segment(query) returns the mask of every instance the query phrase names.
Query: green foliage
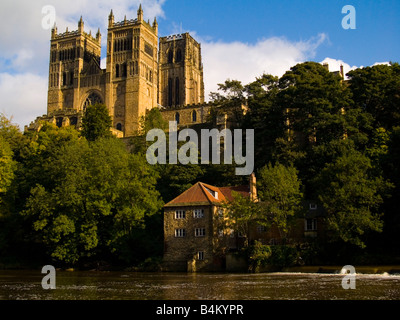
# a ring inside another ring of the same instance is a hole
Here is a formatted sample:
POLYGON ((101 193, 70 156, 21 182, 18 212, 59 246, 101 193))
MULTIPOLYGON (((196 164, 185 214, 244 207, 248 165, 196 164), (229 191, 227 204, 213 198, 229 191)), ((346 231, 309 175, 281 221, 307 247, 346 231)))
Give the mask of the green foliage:
POLYGON ((343 85, 339 76, 329 72, 325 67, 318 63, 310 62, 306 62, 293 67, 279 79, 279 86, 280 90, 277 96, 277 103, 286 111, 292 130, 303 134, 304 142, 315 140, 317 144, 328 142, 334 139, 338 139, 342 138, 346 129, 346 125, 344 113, 351 105, 350 92, 347 87, 343 85))
POLYGON ((249 269, 254 272, 258 271, 260 267, 265 266, 270 262, 271 254, 272 256, 272 251, 271 246, 263 245, 260 241, 256 241, 248 248, 247 253, 248 251, 248 257, 249 269))
POLYGON ((243 101, 244 99, 244 88, 241 82, 237 80, 232 80, 228 79, 222 84, 218 84, 218 91, 223 92, 222 94, 218 92, 211 92, 210 95, 211 100, 218 103, 238 101, 243 101))
POLYGON ((245 240, 244 246, 246 247, 249 245, 249 241, 251 228, 256 225, 262 225, 268 227, 270 226, 268 215, 262 210, 260 205, 249 197, 243 195, 239 193, 232 191, 233 200, 223 204, 222 207, 226 209, 228 219, 226 220, 227 225, 225 226, 236 231, 244 236, 245 240))
POLYGON ((257 186, 258 186, 258 193, 263 205, 263 209, 269 216, 272 223, 277 226, 283 239, 286 239, 292 223, 299 213, 301 209, 301 203, 303 196, 301 190, 301 183, 297 176, 297 170, 293 167, 286 167, 279 163, 274 166, 269 164, 260 170, 257 186))
POLYGON ((70 263, 77 263, 80 259, 97 254, 111 252, 118 256, 125 246, 134 229, 138 227, 144 227, 144 217, 157 213, 161 206, 158 193, 154 187, 157 176, 150 166, 140 157, 127 152, 122 142, 116 139, 104 138, 89 144, 84 140, 72 141, 61 148, 52 160, 48 170, 53 179, 52 185, 47 188, 39 184, 32 189, 23 214, 32 220, 34 230, 38 232, 38 236, 48 247, 53 258, 70 263))
POLYGON ((257 272, 259 271, 261 267, 268 267, 272 270, 277 269, 279 270, 285 267, 289 267, 294 265, 298 263, 301 251, 294 246, 288 245, 263 245, 260 241, 256 241, 246 249, 247 253, 247 257, 250 271, 257 272))
POLYGON ((109 137, 112 135, 110 129, 112 126, 112 120, 108 110, 107 106, 100 104, 96 104, 94 105, 90 105, 86 108, 84 116, 82 119, 82 136, 86 138, 89 141, 94 141, 100 138, 109 137))
POLYGON ((283 110, 276 102, 276 98, 278 91, 278 78, 273 76, 264 74, 253 82, 247 85, 245 88, 248 99, 248 111, 245 116, 244 127, 255 130, 255 162, 256 168, 260 168, 273 160, 276 147, 276 141, 284 136, 284 126, 285 122, 283 110))
POLYGON ((340 239, 344 241, 362 247, 366 246, 361 238, 366 232, 373 231, 382 231, 383 224, 381 218, 380 206, 383 202, 383 197, 387 191, 392 186, 381 177, 374 177, 371 173, 371 162, 368 158, 357 151, 352 150, 337 158, 334 162, 326 164, 325 168, 320 172, 316 179, 316 183, 318 190, 319 199, 327 212, 327 223, 328 227, 332 232, 332 240, 336 239, 340 239))
POLYGON ((349 82, 355 104, 367 112, 371 114, 374 122, 374 127, 382 127, 388 130, 395 126, 400 126, 400 65, 397 63, 389 65, 379 65, 352 70, 348 74, 350 80, 349 82))
MULTIPOLYGON (((14 177, 15 163, 13 160, 13 153, 10 146, 4 138, 0 135, 0 197, 2 193, 6 192, 12 181, 14 177)), ((0 202, 1 204, 1 197, 0 202)))

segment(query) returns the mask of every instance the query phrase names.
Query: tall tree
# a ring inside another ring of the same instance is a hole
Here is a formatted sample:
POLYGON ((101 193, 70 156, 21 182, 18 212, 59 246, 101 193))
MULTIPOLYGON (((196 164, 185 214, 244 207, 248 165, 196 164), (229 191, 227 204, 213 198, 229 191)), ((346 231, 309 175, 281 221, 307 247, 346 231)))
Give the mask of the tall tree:
POLYGON ((389 131, 394 126, 400 126, 400 66, 397 62, 390 65, 377 65, 353 70, 348 73, 350 89, 352 93, 353 99, 356 105, 372 115, 375 128, 382 127, 389 131))
POLYGON ((276 96, 278 92, 278 78, 267 74, 264 74, 253 82, 245 86, 247 97, 248 111, 246 114, 243 126, 250 129, 254 129, 255 133, 255 161, 256 168, 260 168, 273 160, 277 142, 277 139, 284 137, 284 126, 285 122, 284 113, 281 108, 276 102, 276 96))
POLYGON ((353 149, 343 154, 331 163, 327 163, 325 167, 318 175, 315 180, 318 197, 327 212, 326 220, 328 228, 331 232, 330 236, 331 240, 339 240, 364 248, 365 244, 364 235, 372 231, 381 232, 383 227, 382 216, 380 209, 383 199, 391 185, 380 176, 376 177, 371 173, 372 169, 371 161, 365 156, 359 152, 353 149))
POLYGON ((286 167, 279 163, 275 165, 268 164, 259 171, 259 178, 257 183, 258 187, 258 194, 263 204, 263 209, 271 221, 278 229, 282 238, 286 239, 296 217, 298 217, 301 211, 301 203, 303 196, 301 189, 301 183, 297 176, 297 170, 293 167, 286 167))
POLYGON ((341 77, 328 71, 325 67, 318 63, 312 62, 306 62, 294 66, 279 79, 279 86, 280 90, 277 96, 277 103, 286 111, 289 128, 294 131, 294 136, 306 143, 319 144, 333 140, 334 139, 342 139, 346 131, 346 127, 344 115, 347 109, 351 106, 350 93, 348 89, 342 82, 341 77))
POLYGON ((97 104, 93 105, 89 105, 86 109, 84 116, 82 120, 82 135, 89 141, 94 141, 99 138, 105 137, 109 137, 112 135, 110 131, 112 124, 112 119, 109 113, 107 106, 102 104, 97 104))

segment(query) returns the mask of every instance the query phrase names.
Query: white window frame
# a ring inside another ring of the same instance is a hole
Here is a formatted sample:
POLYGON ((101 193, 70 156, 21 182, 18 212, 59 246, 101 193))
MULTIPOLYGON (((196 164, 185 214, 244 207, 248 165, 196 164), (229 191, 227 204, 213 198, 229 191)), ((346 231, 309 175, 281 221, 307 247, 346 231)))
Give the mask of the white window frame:
POLYGON ((204 251, 198 251, 197 254, 197 260, 202 261, 204 261, 204 255, 205 257, 204 251))
POLYGON ((206 229, 204 228, 195 228, 195 237, 205 237, 206 233, 206 229))
POLYGON ((316 205, 318 204, 312 203, 309 204, 309 209, 312 210, 317 210, 318 206, 316 205))
POLYGON ((184 210, 176 210, 175 213, 175 219, 185 219, 186 217, 186 211, 184 210))
POLYGON ((175 237, 178 238, 184 238, 186 235, 186 230, 181 228, 182 229, 175 229, 175 237))
POLYGON ((196 219, 204 218, 204 209, 194 209, 193 213, 193 217, 196 219))
POLYGON ((317 231, 317 219, 313 218, 308 218, 310 219, 305 219, 305 231, 317 231), (309 227, 309 222, 311 222, 311 224, 309 227))

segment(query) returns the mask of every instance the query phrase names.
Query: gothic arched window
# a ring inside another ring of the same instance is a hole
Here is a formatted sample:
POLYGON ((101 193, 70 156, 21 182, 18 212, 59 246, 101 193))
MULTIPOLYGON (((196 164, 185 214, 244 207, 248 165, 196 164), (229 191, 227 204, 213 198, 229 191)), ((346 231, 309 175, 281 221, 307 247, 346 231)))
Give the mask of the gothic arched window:
POLYGON ((175 105, 179 105, 180 103, 180 98, 179 100, 180 95, 179 88, 179 80, 178 76, 175 80, 175 105))
POLYGON ((192 113, 192 122, 197 122, 197 112, 194 110, 192 113))
POLYGON ((168 63, 172 63, 173 61, 173 52, 174 51, 170 50, 168 52, 168 63))
POLYGON ((57 119, 56 117, 56 126, 60 128, 62 127, 63 122, 63 118, 62 117, 58 117, 57 119))
POLYGON ((182 58, 182 52, 180 48, 178 48, 176 52, 176 62, 181 62, 182 58))
POLYGON ((173 94, 172 87, 172 80, 170 77, 168 80, 168 106, 171 107, 172 105, 172 92, 173 94))
POLYGON ((83 108, 85 110, 87 106, 92 105, 98 104, 102 104, 103 103, 101 98, 97 93, 93 92, 86 98, 83 108))
POLYGON ((77 125, 78 119, 77 117, 71 117, 70 120, 70 125, 77 125))
POLYGON ((117 63, 116 68, 116 78, 120 77, 120 67, 117 63))
POLYGON ((119 123, 116 125, 116 129, 120 131, 122 131, 122 125, 123 124, 119 123))

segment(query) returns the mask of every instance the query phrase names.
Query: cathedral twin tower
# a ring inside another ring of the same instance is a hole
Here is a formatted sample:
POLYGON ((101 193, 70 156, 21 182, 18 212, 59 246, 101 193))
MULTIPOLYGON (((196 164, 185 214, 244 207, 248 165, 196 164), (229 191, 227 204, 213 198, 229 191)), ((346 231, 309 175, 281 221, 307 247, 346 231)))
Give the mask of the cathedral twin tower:
POLYGON ((113 127, 126 137, 134 135, 139 128, 139 119, 150 109, 161 106, 169 109, 194 104, 204 103, 204 84, 200 44, 193 39, 188 33, 158 38, 158 25, 155 18, 152 24, 143 20, 143 11, 140 5, 136 19, 115 22, 112 9, 108 19, 107 48, 106 69, 101 69, 101 35, 99 29, 95 37, 90 33, 84 32, 84 23, 81 17, 76 31, 67 31, 58 35, 56 26, 52 29, 50 55, 48 102, 47 112, 49 116, 54 113, 70 115, 57 118, 57 126, 63 126, 61 122, 66 120, 75 125, 88 104, 102 103, 107 106, 113 121, 113 127))

